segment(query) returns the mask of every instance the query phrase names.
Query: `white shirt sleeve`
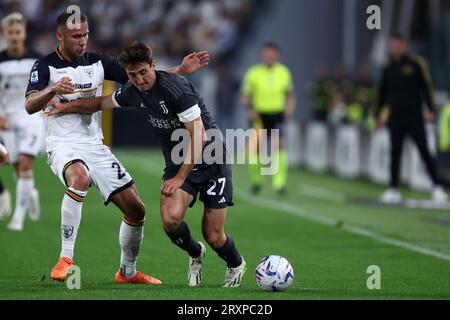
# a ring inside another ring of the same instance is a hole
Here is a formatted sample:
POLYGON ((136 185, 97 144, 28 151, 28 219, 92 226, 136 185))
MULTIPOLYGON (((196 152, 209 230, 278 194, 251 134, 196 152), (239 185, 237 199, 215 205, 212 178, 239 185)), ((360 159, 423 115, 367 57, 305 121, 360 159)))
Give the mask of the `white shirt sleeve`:
POLYGON ((193 121, 201 116, 201 110, 197 103, 196 105, 188 109, 183 112, 178 114, 179 120, 183 123, 187 123, 193 121))

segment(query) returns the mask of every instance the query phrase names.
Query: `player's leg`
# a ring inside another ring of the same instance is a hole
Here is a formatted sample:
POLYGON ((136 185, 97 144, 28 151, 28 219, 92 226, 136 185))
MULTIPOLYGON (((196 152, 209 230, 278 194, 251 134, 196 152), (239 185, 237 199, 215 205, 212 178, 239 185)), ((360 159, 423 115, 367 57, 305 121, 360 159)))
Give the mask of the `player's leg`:
POLYGON ((89 149, 83 150, 83 155, 89 162, 89 167, 92 184, 98 188, 106 205, 112 202, 120 209, 123 215, 123 219, 119 231, 119 242, 121 249, 120 267, 115 276, 115 283, 157 284, 160 284, 160 281, 140 272, 136 271, 136 265, 143 238, 145 215, 145 207, 138 194, 132 178, 120 161, 113 155, 108 147, 104 146, 100 146, 94 149, 89 149))
POLYGON ((402 123, 399 121, 391 121, 389 128, 391 148, 390 177, 390 187, 381 195, 380 199, 383 203, 392 204, 396 204, 401 202, 401 195, 398 189, 399 185, 400 164, 404 138, 405 136, 405 130, 402 123))
POLYGON ((446 202, 448 198, 442 187, 437 175, 437 169, 435 161, 432 156, 429 149, 427 140, 426 135, 425 127, 423 121, 419 121, 415 123, 411 123, 410 133, 416 145, 430 177, 433 183, 432 197, 434 201, 441 202, 446 202))
POLYGON ((161 281, 137 271, 136 266, 138 257, 142 244, 144 235, 145 207, 139 196, 135 185, 131 186, 114 195, 111 200, 122 212, 124 216, 120 227, 119 236, 119 241, 121 249, 120 268, 115 278, 115 282, 122 283, 157 284, 161 284, 161 281))
POLYGON ((167 235, 176 246, 187 252, 189 256, 188 279, 188 285, 192 287, 199 286, 202 281, 203 270, 202 265, 206 250, 203 244, 194 240, 187 224, 184 220, 187 208, 191 205, 192 207, 196 192, 193 187, 186 183, 182 186, 187 190, 179 189, 170 197, 167 197, 161 194, 160 203, 161 215, 164 229, 167 235), (192 189, 191 193, 187 192, 192 189))
POLYGON ((15 231, 19 231, 23 230, 23 227, 26 209, 27 204, 22 201, 22 193, 18 187, 20 186, 22 190, 22 184, 23 180, 19 176, 19 151, 21 140, 20 142, 23 133, 18 129, 13 131, 5 132, 3 136, 5 147, 9 150, 10 156, 10 162, 12 163, 14 170, 14 174, 16 181, 16 199, 14 212, 11 220, 7 227, 9 229, 15 231))
MULTIPOLYGON (((31 156, 33 163, 35 158, 45 150, 45 125, 43 117, 41 114, 35 114, 31 116, 32 120, 28 128, 27 132, 27 138, 22 147, 21 152, 22 154, 31 156)), ((39 220, 41 214, 41 210, 39 193, 33 181, 34 186, 29 195, 29 200, 28 213, 31 220, 35 221, 39 220)))
POLYGON ((250 176, 251 187, 251 191, 254 195, 260 193, 263 183, 263 178, 261 174, 261 163, 259 155, 259 145, 260 139, 261 129, 263 129, 263 120, 257 120, 252 123, 252 128, 253 130, 250 137, 248 149, 248 155, 249 163, 248 167, 250 176))
POLYGON ((22 230, 26 212, 29 206, 31 195, 34 189, 33 166, 33 160, 34 158, 30 155, 25 155, 21 154, 19 157, 18 163, 14 165, 16 175, 17 179, 16 186, 16 196, 15 207, 13 217, 11 222, 8 227, 13 230, 22 230))
POLYGON ((84 200, 87 195, 90 184, 90 175, 86 164, 81 160, 73 160, 65 165, 62 171, 62 176, 68 188, 63 198, 61 206, 61 231, 62 247, 59 260, 51 272, 51 279, 59 281, 65 281, 71 268, 74 264, 73 260, 75 244, 80 224, 83 204, 84 200))
POLYGON ((244 274, 246 270, 246 263, 238 251, 231 236, 225 234, 224 229, 225 220, 227 212, 227 208, 214 209, 205 207, 202 223, 202 229, 203 237, 209 245, 227 264, 227 270, 224 282, 224 287, 236 287, 240 286, 244 274))
POLYGON ((6 219, 10 215, 11 211, 11 201, 10 194, 8 190, 4 188, 4 186, 1 180, 0 181, 0 220, 6 219))
POLYGON ((286 191, 287 180, 288 172, 288 164, 287 153, 285 149, 285 127, 282 113, 278 115, 271 116, 271 122, 268 126, 269 130, 278 130, 278 139, 271 139, 272 147, 273 154, 275 155, 274 159, 275 163, 274 168, 278 169, 273 177, 272 182, 273 189, 281 195, 285 195, 286 191))

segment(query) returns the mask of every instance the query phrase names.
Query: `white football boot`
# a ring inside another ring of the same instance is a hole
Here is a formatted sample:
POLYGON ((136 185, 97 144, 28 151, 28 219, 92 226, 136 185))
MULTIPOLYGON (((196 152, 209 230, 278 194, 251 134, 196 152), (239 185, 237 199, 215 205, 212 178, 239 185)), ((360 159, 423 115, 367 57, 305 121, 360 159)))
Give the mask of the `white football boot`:
POLYGON ((242 263, 238 267, 232 268, 227 268, 226 275, 225 273, 225 278, 223 287, 239 287, 241 283, 243 277, 246 271, 247 267, 247 265, 243 257, 241 257, 242 259, 242 263))
POLYGON ((448 199, 448 196, 441 186, 435 186, 432 191, 432 200, 437 203, 447 203, 448 199))
POLYGON ((14 219, 12 219, 10 223, 7 226, 8 229, 12 231, 22 231, 23 229, 23 223, 22 221, 18 221, 14 219))
POLYGON ((381 195, 380 200, 382 203, 387 204, 399 204, 402 202, 402 198, 401 194, 397 189, 393 188, 389 188, 381 195))
POLYGON ((37 222, 40 218, 40 208, 39 191, 34 188, 30 193, 28 211, 29 216, 31 220, 37 222))
POLYGON ((205 256, 206 252, 206 249, 202 242, 198 242, 201 247, 201 252, 200 257, 196 258, 189 257, 188 279, 188 283, 189 287, 196 287, 200 286, 201 283, 203 278, 203 260, 205 256))

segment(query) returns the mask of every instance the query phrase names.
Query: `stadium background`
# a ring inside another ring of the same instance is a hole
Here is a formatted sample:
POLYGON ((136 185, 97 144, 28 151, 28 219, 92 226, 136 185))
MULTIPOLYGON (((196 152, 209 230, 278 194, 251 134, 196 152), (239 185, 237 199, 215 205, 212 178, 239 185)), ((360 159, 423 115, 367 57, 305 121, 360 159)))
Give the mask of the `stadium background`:
MULTIPOLYGON (((89 18, 91 35, 88 49, 117 56, 121 48, 138 39, 151 45, 157 56, 157 66, 161 69, 178 64, 186 53, 207 49, 211 54, 211 66, 190 77, 204 96, 208 107, 223 128, 248 128, 245 111, 238 101, 242 75, 249 66, 259 61, 261 43, 275 40, 282 49, 282 61, 292 70, 298 103, 295 121, 289 124, 288 145, 291 167, 288 197, 281 202, 266 189, 260 197, 249 195, 246 168, 237 165, 234 173, 239 215, 230 215, 229 228, 238 234, 237 239, 253 265, 266 254, 275 253, 287 256, 298 273, 292 290, 282 296, 267 296, 255 289, 251 267, 244 290, 235 295, 218 291, 213 284, 222 277, 221 264, 215 259, 208 267, 217 266, 204 291, 187 291, 184 287, 184 257, 173 248, 162 233, 157 216, 158 208, 155 197, 162 165, 159 153, 151 150, 157 145, 145 121, 139 114, 116 111, 106 116, 104 125, 107 140, 135 178, 152 215, 153 224, 147 227, 145 248, 156 252, 161 259, 156 262, 148 255, 142 255, 140 265, 151 265, 155 273, 171 272, 165 278, 176 283, 165 292, 136 290, 126 298, 190 298, 195 299, 222 298, 262 299, 345 298, 448 298, 450 290, 448 282, 450 254, 448 226, 450 219, 447 206, 420 208, 423 203, 410 202, 410 208, 381 207, 375 202, 387 179, 387 149, 381 137, 381 156, 375 160, 380 170, 372 175, 367 167, 369 159, 354 159, 355 152, 367 158, 370 151, 363 148, 372 135, 369 100, 361 104, 362 112, 354 116, 348 107, 357 100, 356 96, 330 104, 325 117, 317 115, 314 87, 318 72, 337 84, 336 73, 356 89, 362 69, 368 71, 367 88, 375 89, 382 65, 387 61, 387 39, 393 30, 410 36, 412 51, 423 55, 429 63, 436 90, 440 110, 445 110, 450 82, 450 58, 448 51, 450 40, 450 1, 283 0, 181 0, 177 1, 163 0, 102 0, 96 1, 0 0, 0 18, 12 11, 22 12, 29 21, 29 45, 44 54, 56 48, 54 33, 56 16, 70 4, 78 4, 89 18), (375 263, 388 270, 386 290, 376 295, 365 288, 366 267, 375 263), (382 7, 382 30, 367 30, 367 7, 374 4, 382 7), (310 145, 323 144, 323 149, 308 148, 308 136, 310 145), (336 155, 343 146, 352 150, 336 155), (333 139, 342 133, 344 142, 333 139), (329 173, 335 173, 347 179, 336 178, 329 173), (342 168, 337 163, 349 164, 342 168)), ((58 224, 60 199, 53 194, 63 194, 62 187, 41 158, 37 164, 37 184, 41 188, 44 216, 39 224, 28 223, 23 234, 11 234, 0 221, 0 250, 3 258, 0 276, 0 298, 123 298, 122 293, 107 282, 110 271, 103 262, 114 266, 118 259, 113 255, 105 259, 101 245, 116 254, 116 227, 111 227, 111 208, 102 208, 98 195, 91 194, 84 211, 97 213, 83 216, 84 234, 80 233, 77 248, 89 288, 81 294, 66 293, 56 284, 40 281, 54 262, 59 244, 58 224), (25 256, 36 266, 31 271, 20 262, 25 256), (14 265, 15 274, 12 280, 4 270, 6 265, 14 265), (100 232, 93 226, 102 225, 100 232), (97 289, 98 282, 105 288, 97 289), (20 279, 20 286, 13 279, 20 279)), ((425 191, 429 186, 420 161, 404 166, 410 169, 403 173, 406 197, 422 200, 428 196, 410 189, 425 191), (409 181, 410 172, 418 173, 414 182, 409 181)), ((430 129, 430 136, 435 138, 443 172, 447 169, 445 159, 449 150, 439 144, 446 122, 430 129)), ((10 169, 1 169, 6 186, 14 186, 10 169)), ((187 218, 198 223, 198 214, 187 218)))

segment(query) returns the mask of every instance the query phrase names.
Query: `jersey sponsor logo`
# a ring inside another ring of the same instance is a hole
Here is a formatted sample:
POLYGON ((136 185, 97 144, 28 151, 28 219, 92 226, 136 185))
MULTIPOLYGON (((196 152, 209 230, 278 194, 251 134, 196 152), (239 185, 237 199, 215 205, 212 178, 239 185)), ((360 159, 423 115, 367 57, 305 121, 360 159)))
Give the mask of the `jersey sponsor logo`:
POLYGON ((79 90, 88 89, 92 88, 93 84, 91 83, 87 83, 89 84, 75 84, 75 90, 79 90))
POLYGON ((168 110, 165 104, 165 101, 160 101, 159 104, 164 114, 168 114, 168 110))
POLYGON ((34 71, 31 73, 30 80, 31 83, 35 83, 39 82, 39 80, 38 71, 36 71, 38 70, 34 71))
POLYGON ((177 119, 160 119, 156 118, 151 115, 149 115, 149 117, 148 122, 154 127, 160 129, 174 130, 182 127, 182 126, 181 122, 177 119))

